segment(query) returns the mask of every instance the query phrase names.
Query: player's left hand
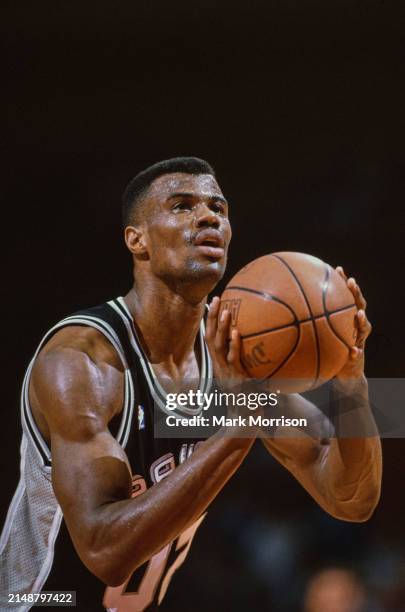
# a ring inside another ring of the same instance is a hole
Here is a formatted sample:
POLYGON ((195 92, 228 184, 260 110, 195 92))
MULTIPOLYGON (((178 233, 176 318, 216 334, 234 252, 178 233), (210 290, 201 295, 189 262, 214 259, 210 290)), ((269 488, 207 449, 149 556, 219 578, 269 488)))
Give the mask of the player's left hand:
POLYGON ((365 361, 364 356, 366 341, 371 332, 372 328, 366 314, 366 301, 357 282, 353 277, 347 278, 346 274, 341 266, 337 266, 336 270, 345 281, 349 289, 353 295, 358 312, 356 314, 357 338, 354 346, 351 348, 348 359, 345 365, 337 374, 336 378, 341 381, 357 380, 364 376, 364 365, 365 361))
POLYGON ((230 310, 223 310, 219 318, 220 306, 220 298, 216 296, 210 303, 205 336, 212 360, 214 371, 214 376, 223 383, 224 387, 228 388, 237 386, 243 383, 249 376, 242 363, 241 358, 241 339, 238 329, 233 329, 230 336, 231 314, 230 310))

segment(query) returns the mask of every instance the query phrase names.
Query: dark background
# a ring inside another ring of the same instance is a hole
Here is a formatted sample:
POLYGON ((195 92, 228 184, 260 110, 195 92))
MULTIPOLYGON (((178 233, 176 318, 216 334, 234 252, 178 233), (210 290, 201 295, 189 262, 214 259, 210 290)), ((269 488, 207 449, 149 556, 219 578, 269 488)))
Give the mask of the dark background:
MULTIPOLYGON (((2 460, 4 514, 17 481, 19 432, 18 395, 25 367, 43 333, 67 313, 126 292, 131 281, 130 259, 124 248, 120 226, 120 196, 130 177, 151 163, 175 155, 190 154, 204 157, 214 165, 224 192, 230 202, 234 235, 226 280, 244 264, 263 253, 281 250, 310 252, 356 276, 369 302, 368 313, 375 329, 368 343, 367 375, 400 378, 404 370, 404 263, 405 127, 404 48, 405 12, 402 1, 340 0, 253 0, 249 4, 226 1, 122 2, 53 3, 47 0, 40 3, 4 3, 0 29, 6 61, 3 77, 2 180, 3 311, 2 460)), ((189 593, 193 593, 193 610, 300 610, 306 583, 319 568, 335 565, 354 568, 366 587, 370 610, 405 610, 404 581, 404 443, 399 440, 384 441, 385 467, 382 500, 372 520, 365 525, 342 524, 321 512, 294 480, 258 447, 214 503, 184 565, 172 583, 162 610, 177 612, 190 610, 189 593)))

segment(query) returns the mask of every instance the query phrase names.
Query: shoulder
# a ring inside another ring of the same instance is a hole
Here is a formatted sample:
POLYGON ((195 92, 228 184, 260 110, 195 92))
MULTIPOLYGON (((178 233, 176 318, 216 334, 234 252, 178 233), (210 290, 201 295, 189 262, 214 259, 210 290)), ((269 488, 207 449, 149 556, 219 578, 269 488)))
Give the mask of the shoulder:
POLYGON ((41 413, 52 430, 52 425, 57 426, 61 420, 65 423, 85 421, 96 426, 101 423, 105 426, 120 409, 122 405, 123 391, 124 367, 120 358, 115 349, 105 336, 94 328, 82 326, 69 326, 57 332, 47 343, 36 357, 31 376, 30 393, 30 401, 41 413))
POLYGON ((67 367, 78 370, 85 365, 87 369, 111 368, 119 372, 123 372, 124 368, 121 360, 116 350, 103 333, 92 327, 71 325, 60 330, 50 339, 37 356, 34 366, 34 372, 41 371, 44 375, 49 371, 53 372, 60 367, 65 368, 67 367))

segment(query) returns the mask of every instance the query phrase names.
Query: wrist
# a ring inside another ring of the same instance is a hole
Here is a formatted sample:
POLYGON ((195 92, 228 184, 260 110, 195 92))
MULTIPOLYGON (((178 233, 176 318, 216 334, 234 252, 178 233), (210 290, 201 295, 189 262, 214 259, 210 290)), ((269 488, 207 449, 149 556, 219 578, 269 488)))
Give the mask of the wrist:
POLYGON ((363 371, 360 375, 352 378, 344 378, 336 377, 332 379, 332 385, 333 389, 339 392, 347 394, 355 392, 367 390, 368 388, 368 384, 367 379, 363 371))

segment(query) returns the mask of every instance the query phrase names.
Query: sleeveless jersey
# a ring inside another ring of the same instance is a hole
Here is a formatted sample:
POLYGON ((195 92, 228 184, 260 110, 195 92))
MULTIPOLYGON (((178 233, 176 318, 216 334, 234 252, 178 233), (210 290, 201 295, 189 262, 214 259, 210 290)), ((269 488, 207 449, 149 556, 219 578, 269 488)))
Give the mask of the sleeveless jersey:
MULTIPOLYGON (((155 439, 153 431, 153 411, 157 408, 166 411, 164 391, 156 377, 138 339, 133 320, 122 297, 99 306, 78 312, 55 325, 43 338, 26 372, 21 395, 22 438, 21 447, 21 477, 10 506, 0 540, 0 583, 2 598, 0 610, 9 609, 4 600, 5 594, 47 591, 76 591, 76 609, 81 612, 109 610, 113 612, 135 612, 155 610, 162 600, 173 574, 185 559, 196 531, 205 514, 174 541, 158 552, 146 563, 137 569, 127 582, 118 587, 107 587, 87 569, 79 558, 73 546, 51 484, 52 457, 48 446, 38 430, 30 409, 28 394, 29 382, 34 361, 40 350, 56 332, 67 326, 90 326, 101 332, 115 348, 124 366, 124 396, 122 412, 109 423, 111 431, 126 452, 133 475, 133 498, 164 478, 191 455, 197 444, 198 440, 155 439)), ((204 322, 202 321, 198 339, 200 355, 200 390, 204 393, 210 389, 212 376, 212 365, 204 339, 204 322)), ((179 416, 198 414, 202 408, 189 406, 176 410, 179 416)), ((17 608, 20 612, 38 608, 33 604, 27 603, 17 608)))

